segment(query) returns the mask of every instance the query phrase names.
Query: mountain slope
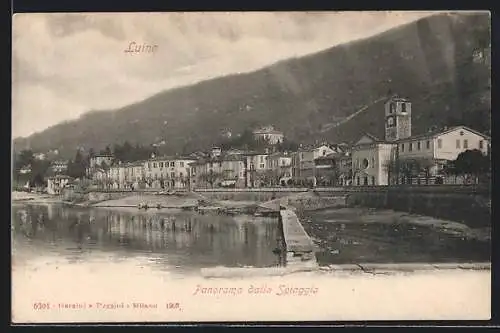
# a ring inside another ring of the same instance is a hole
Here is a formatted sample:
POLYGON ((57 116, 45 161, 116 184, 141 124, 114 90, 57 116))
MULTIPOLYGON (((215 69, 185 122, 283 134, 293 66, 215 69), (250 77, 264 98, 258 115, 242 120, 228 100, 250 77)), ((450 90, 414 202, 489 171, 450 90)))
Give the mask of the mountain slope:
POLYGON ((459 122, 484 132, 490 128, 490 68, 487 62, 474 61, 474 50, 481 50, 487 56, 490 49, 490 19, 488 14, 440 14, 420 20, 367 39, 334 47, 309 56, 287 60, 251 73, 223 77, 160 93, 145 100, 118 110, 89 113, 77 120, 57 125, 29 137, 14 140, 15 149, 28 146, 35 150, 59 149, 63 155, 72 156, 77 146, 99 149, 110 143, 127 141, 149 144, 165 138, 164 152, 169 153, 209 148, 210 144, 218 140, 223 129, 241 133, 246 127, 264 124, 274 124, 293 140, 307 142, 322 139, 334 141, 355 141, 365 130, 383 137, 383 99, 390 91, 411 99, 413 103, 413 132, 417 133, 425 131, 432 125, 453 125, 459 122))

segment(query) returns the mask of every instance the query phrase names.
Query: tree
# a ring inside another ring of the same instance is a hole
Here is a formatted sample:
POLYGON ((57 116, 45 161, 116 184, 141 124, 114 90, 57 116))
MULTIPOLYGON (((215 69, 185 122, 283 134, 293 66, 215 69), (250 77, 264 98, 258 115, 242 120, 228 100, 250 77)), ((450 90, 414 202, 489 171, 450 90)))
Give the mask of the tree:
POLYGON ((110 155, 112 154, 111 149, 109 145, 108 145, 104 148, 106 149, 101 150, 100 153, 101 154, 105 154, 110 155))
POLYGON ((41 173, 36 173, 36 174, 30 183, 30 186, 38 187, 39 186, 43 186, 44 184, 44 178, 41 173))
POLYGON ((402 177, 403 175, 404 183, 412 184, 412 183, 414 176, 414 171, 416 167, 415 161, 410 159, 408 160, 403 160, 399 161, 398 169, 399 168, 398 172, 402 177))
POLYGON ((465 176, 466 178, 473 177, 476 181, 479 176, 488 172, 490 168, 490 161, 489 157, 484 155, 480 150, 475 149, 473 150, 467 150, 459 154, 457 158, 454 162, 454 165, 456 174, 465 176))
POLYGON ((399 179, 399 165, 398 160, 392 160, 390 159, 385 162, 384 166, 383 166, 388 175, 388 178, 389 184, 399 184, 400 180, 399 179))
POLYGON ((277 144, 277 150, 282 152, 291 151, 297 151, 299 147, 299 145, 295 142, 289 139, 285 138, 284 137, 283 141, 277 144))
POLYGON ((201 174, 200 176, 200 180, 204 181, 210 184, 211 188, 213 188, 215 183, 222 177, 222 173, 218 172, 214 172, 211 170, 207 173, 201 174))
POLYGON ((81 153, 78 149, 73 160, 69 162, 68 167, 68 175, 74 178, 82 178, 85 176, 86 162, 81 153))
POLYGON ((34 162, 34 154, 32 150, 31 149, 27 149, 21 151, 15 160, 15 170, 17 171, 21 169, 23 167, 30 165, 34 162))

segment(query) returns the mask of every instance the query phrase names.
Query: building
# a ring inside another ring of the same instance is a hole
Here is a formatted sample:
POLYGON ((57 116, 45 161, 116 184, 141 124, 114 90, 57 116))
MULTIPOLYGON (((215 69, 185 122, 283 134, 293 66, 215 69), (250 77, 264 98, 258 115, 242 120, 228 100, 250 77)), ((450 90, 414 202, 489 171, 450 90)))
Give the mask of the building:
POLYGON ((268 159, 268 163, 271 175, 271 185, 280 185, 284 186, 292 184, 292 156, 287 152, 280 152, 269 155, 268 159))
POLYGON ((352 150, 351 149, 335 154, 335 158, 338 168, 338 176, 337 185, 342 186, 348 186, 352 185, 352 181, 353 177, 352 172, 352 150))
POLYGON ((41 161, 46 159, 47 157, 45 153, 34 153, 33 155, 34 159, 39 160, 41 161))
POLYGON ((393 142, 410 137, 412 133, 411 118, 411 102, 407 99, 394 95, 385 103, 385 140, 388 142, 393 142))
POLYGON ((103 188, 107 180, 108 176, 107 170, 100 168, 95 168, 91 174, 89 175, 88 175, 95 185, 97 185, 103 188))
POLYGON ((61 194, 62 189, 64 189, 72 179, 71 177, 63 175, 55 175, 57 176, 49 177, 47 179, 47 193, 53 195, 57 195, 61 194))
POLYGON ((145 178, 144 173, 144 162, 142 161, 137 161, 133 162, 125 163, 124 168, 125 169, 124 176, 125 186, 128 187, 134 188, 138 188, 140 184, 144 179, 145 178))
MULTIPOLYGON (((468 150, 476 149, 487 155, 490 149, 490 137, 464 126, 454 126, 456 127, 445 128, 405 138, 398 141, 398 155, 399 165, 407 169, 408 173, 413 172, 410 182, 421 182, 423 177, 426 182, 430 181, 434 183, 436 176, 443 176, 442 171, 449 162, 457 159, 458 155, 468 150)), ((399 182, 408 182, 408 175, 399 174, 399 182)))
POLYGON ((92 169, 97 167, 101 167, 105 165, 109 167, 113 162, 115 159, 114 155, 110 154, 94 154, 90 159, 89 163, 89 167, 92 169))
POLYGON ((316 164, 315 160, 320 157, 324 157, 328 155, 337 152, 331 146, 325 143, 323 143, 317 146, 307 147, 301 147, 297 152, 292 154, 291 166, 292 172, 292 178, 297 182, 310 182, 312 181, 314 185, 316 181, 316 177, 315 168, 316 164))
POLYGON ((357 186, 370 185, 388 185, 392 176, 394 168, 392 166, 397 157, 398 140, 403 140, 411 136, 411 105, 410 101, 404 98, 394 95, 386 101, 384 106, 385 112, 384 118, 385 128, 385 139, 380 139, 367 133, 352 147, 352 167, 353 185, 357 186))
POLYGON ((56 174, 61 174, 66 172, 68 168, 69 161, 65 160, 56 160, 51 163, 51 168, 53 173, 54 172, 56 174))
POLYGON ((190 184, 190 164, 196 161, 194 159, 187 157, 179 157, 166 156, 162 157, 154 157, 144 162, 143 161, 144 174, 145 180, 149 187, 158 188, 183 189, 189 188, 190 184))
POLYGON ((246 185, 246 157, 242 155, 221 155, 201 160, 191 163, 191 172, 195 180, 191 182, 195 188, 229 187, 244 188, 246 185))
POLYGON ((114 162, 109 168, 107 171, 106 180, 106 187, 110 187, 111 188, 116 189, 120 188, 120 165, 118 162, 114 162))
POLYGON ((446 128, 417 135, 412 135, 412 125, 411 116, 412 112, 411 101, 394 95, 385 102, 385 139, 379 139, 367 133, 352 147, 352 167, 353 185, 385 185, 397 183, 428 184, 436 183, 438 179, 443 179, 442 170, 447 163, 456 159, 459 154, 467 150, 477 149, 486 155, 490 149, 490 137, 464 126, 457 126, 450 128, 446 128))
POLYGON ((253 131, 253 136, 255 140, 260 140, 269 142, 271 144, 277 144, 283 142, 284 138, 284 134, 280 131, 275 129, 274 126, 266 126, 261 128, 260 128, 253 131))
POLYGON ((28 174, 32 172, 32 169, 31 164, 27 164, 29 165, 26 165, 20 168, 19 171, 20 174, 28 174))
POLYGON ((114 155, 110 154, 96 154, 92 156, 91 156, 89 161, 89 165, 86 169, 86 176, 91 179, 95 179, 94 174, 94 173, 99 172, 98 169, 107 171, 111 165, 113 165, 115 161, 115 159, 114 155))
POLYGON ((352 147, 352 165, 353 185, 357 186, 364 185, 389 185, 389 180, 388 171, 390 167, 390 163, 394 160, 396 153, 397 145, 391 142, 379 139, 370 134, 366 134, 352 147))
POLYGON ((262 187, 267 185, 266 180, 267 171, 269 170, 269 166, 268 161, 269 153, 263 152, 249 152, 245 154, 245 169, 246 183, 245 187, 262 187))

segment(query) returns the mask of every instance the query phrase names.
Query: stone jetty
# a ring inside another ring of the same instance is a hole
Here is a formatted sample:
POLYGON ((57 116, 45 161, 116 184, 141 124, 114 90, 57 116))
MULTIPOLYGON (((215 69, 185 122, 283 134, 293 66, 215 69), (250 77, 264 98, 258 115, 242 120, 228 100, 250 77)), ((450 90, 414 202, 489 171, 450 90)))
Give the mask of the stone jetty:
POLYGON ((286 252, 286 262, 287 266, 291 265, 295 265, 311 267, 311 263, 315 263, 314 268, 317 268, 316 257, 315 258, 314 244, 312 240, 306 232, 294 211, 286 206, 281 206, 279 219, 283 234, 284 247, 286 252))

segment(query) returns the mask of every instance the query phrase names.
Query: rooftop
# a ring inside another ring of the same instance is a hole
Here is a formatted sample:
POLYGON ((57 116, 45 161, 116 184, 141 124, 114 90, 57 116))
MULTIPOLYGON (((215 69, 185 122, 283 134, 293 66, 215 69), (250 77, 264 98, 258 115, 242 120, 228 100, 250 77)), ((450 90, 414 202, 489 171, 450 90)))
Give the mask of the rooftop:
POLYGON ((282 134, 284 133, 274 128, 274 126, 265 126, 254 130, 253 129, 253 134, 282 134))
POLYGON ((163 161, 170 160, 168 161, 183 160, 194 160, 196 159, 192 157, 182 156, 160 156, 156 157, 148 159, 148 161, 163 161))
POLYGON ((462 125, 458 126, 455 126, 442 128, 415 135, 413 135, 409 137, 404 139, 400 139, 399 141, 412 140, 422 138, 428 138, 449 133, 456 130, 461 129, 469 131, 473 133, 484 137, 485 138, 490 139, 490 137, 482 133, 462 125))
POLYGON ((108 157, 112 158, 115 156, 112 154, 95 154, 91 157, 93 158, 98 157, 108 157))

